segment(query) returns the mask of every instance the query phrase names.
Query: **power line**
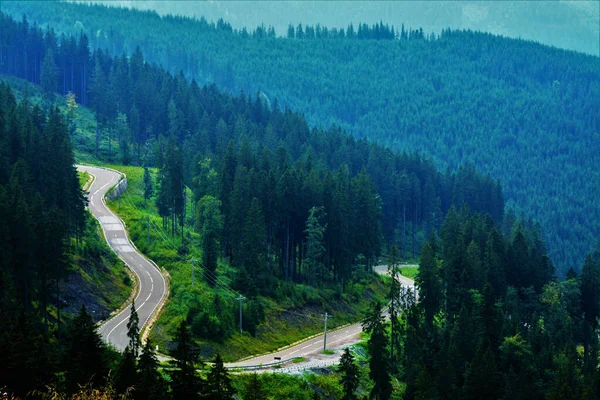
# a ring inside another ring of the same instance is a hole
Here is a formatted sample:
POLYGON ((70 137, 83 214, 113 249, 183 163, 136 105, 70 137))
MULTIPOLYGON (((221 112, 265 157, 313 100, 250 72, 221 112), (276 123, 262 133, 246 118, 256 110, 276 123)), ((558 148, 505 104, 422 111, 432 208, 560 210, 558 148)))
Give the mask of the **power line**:
MULTIPOLYGON (((200 266, 205 273, 205 279, 212 281, 213 285, 219 287, 234 298, 240 294, 233 289, 219 277, 199 262, 200 266)), ((169 237, 155 222, 150 219, 150 223, 151 223, 155 231, 159 236, 162 241, 173 251, 178 251, 178 247, 169 237)), ((123 197, 131 207, 133 207, 137 211, 141 211, 133 202, 129 193, 125 192, 127 197, 123 197)))

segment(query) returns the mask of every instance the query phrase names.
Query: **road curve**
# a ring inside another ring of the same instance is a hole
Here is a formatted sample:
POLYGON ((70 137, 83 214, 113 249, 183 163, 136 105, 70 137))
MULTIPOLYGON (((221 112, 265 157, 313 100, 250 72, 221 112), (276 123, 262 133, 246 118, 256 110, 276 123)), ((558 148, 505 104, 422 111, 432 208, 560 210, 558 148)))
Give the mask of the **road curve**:
MULTIPOLYGON (((251 358, 241 361, 225 364, 229 368, 237 368, 246 369, 250 367, 265 366, 298 357, 304 357, 306 360, 296 364, 286 364, 286 367, 274 369, 273 371, 284 373, 293 373, 307 368, 322 367, 339 363, 342 349, 360 341, 360 333, 362 333, 362 323, 357 323, 327 332, 327 350, 334 350, 334 354, 322 354, 323 350, 324 335, 320 334, 311 339, 275 352, 251 358)), ((399 276, 398 278, 402 285, 414 290, 414 281, 403 276, 399 276)), ((383 266, 374 267, 374 271, 380 274, 387 274, 387 267, 383 266)))
MULTIPOLYGON (((139 318, 140 331, 149 320, 163 300, 166 294, 167 287, 163 276, 156 266, 141 254, 129 239, 123 221, 116 216, 107 206, 104 200, 105 195, 120 179, 120 174, 114 171, 97 167, 83 166, 77 166, 78 170, 87 172, 96 178, 88 189, 88 207, 93 216, 99 221, 108 244, 118 256, 138 278, 139 286, 139 291, 135 299, 136 308, 139 318)), ((112 345, 119 351, 124 350, 129 341, 127 335, 127 322, 130 316, 130 307, 126 307, 123 311, 104 322, 99 328, 99 332, 103 340, 112 345)))

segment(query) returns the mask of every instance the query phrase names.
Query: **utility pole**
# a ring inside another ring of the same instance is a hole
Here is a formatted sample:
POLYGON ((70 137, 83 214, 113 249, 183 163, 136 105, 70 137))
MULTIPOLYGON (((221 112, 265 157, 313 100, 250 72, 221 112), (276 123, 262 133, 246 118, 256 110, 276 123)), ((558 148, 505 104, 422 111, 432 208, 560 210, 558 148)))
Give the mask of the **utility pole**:
POLYGON ((196 261, 195 258, 193 258, 191 259, 192 267, 192 289, 194 286, 194 265, 196 261))
POLYGON ((326 350, 326 346, 327 328, 327 324, 329 316, 330 315, 326 312, 325 311, 324 318, 324 337, 323 352, 327 351, 326 350))
POLYGON ((239 302, 239 319, 240 333, 242 333, 242 302, 245 298, 240 294, 237 298, 237 299, 239 302))

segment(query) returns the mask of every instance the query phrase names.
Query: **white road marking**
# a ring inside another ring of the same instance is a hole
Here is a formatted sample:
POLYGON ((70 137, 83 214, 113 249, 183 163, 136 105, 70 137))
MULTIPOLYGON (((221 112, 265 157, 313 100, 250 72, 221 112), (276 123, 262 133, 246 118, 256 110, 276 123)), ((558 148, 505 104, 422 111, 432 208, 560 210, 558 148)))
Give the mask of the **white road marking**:
POLYGON ((104 224, 102 225, 105 231, 115 231, 122 230, 122 228, 121 224, 104 224))
MULTIPOLYGON (((132 257, 127 257, 135 267, 125 260, 123 252, 117 253, 116 248, 108 239, 108 231, 122 231, 126 236, 124 223, 107 207, 102 193, 100 200, 102 204, 97 207, 94 204, 94 197, 100 193, 103 189, 112 184, 115 180, 115 175, 113 175, 108 182, 91 194, 90 198, 90 202, 94 207, 95 214, 102 214, 95 217, 101 222, 105 238, 111 249, 116 252, 127 266, 131 270, 140 278, 141 271, 144 270, 152 278, 149 271, 143 268, 151 268, 159 274, 163 281, 162 290, 162 295, 158 302, 152 305, 150 303, 147 307, 153 307, 141 325, 144 327, 157 308, 162 302, 166 294, 166 283, 157 265, 151 261, 149 263, 143 255, 137 253, 132 257)), ((126 306, 120 313, 104 322, 100 328, 101 330, 106 331, 111 324, 118 323, 107 333, 105 341, 110 342, 109 337, 124 322, 129 320, 128 309, 126 306)), ((135 300, 139 299, 141 293, 146 292, 141 279, 139 279, 140 285, 139 292, 135 300)), ((151 296, 150 294, 147 299, 135 309, 138 311, 146 305, 147 301, 151 296)), ((93 167, 77 167, 87 170, 92 175, 93 167)), ((134 246, 126 237, 124 245, 134 246)), ((117 237, 119 232, 114 232, 112 236, 117 237)), ((151 295, 153 292, 153 286, 152 284, 151 295)), ((96 179, 93 183, 97 183, 96 179)))
POLYGON ((302 347, 302 351, 303 350, 312 346, 312 344, 309 344, 309 345, 302 347))

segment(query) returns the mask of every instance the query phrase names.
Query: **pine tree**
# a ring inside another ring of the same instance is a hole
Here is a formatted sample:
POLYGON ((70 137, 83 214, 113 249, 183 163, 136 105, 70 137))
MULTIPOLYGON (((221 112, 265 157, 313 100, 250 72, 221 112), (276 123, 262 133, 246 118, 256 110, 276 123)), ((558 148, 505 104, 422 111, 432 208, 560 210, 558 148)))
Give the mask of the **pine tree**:
POLYGON ((138 362, 138 384, 135 388, 134 395, 135 398, 141 400, 157 400, 165 398, 166 390, 166 385, 162 376, 158 370, 159 364, 158 360, 154 352, 149 339, 144 346, 138 362))
POLYGON ((139 324, 139 317, 137 311, 135 307, 135 300, 133 300, 130 309, 130 317, 127 323, 127 335, 129 339, 128 347, 129 347, 133 355, 134 359, 137 359, 141 342, 139 334, 140 333, 139 324))
POLYGON ((131 347, 128 345, 122 353, 115 380, 115 388, 119 394, 129 392, 137 385, 137 379, 136 358, 131 347))
POLYGON ((184 204, 184 194, 185 186, 183 180, 183 162, 181 150, 177 143, 176 137, 172 135, 169 138, 167 143, 165 172, 166 180, 168 187, 167 192, 171 215, 171 232, 173 237, 175 234, 176 221, 179 220, 181 227, 183 236, 184 213, 185 209, 184 204))
POLYGON ((358 367, 355 363, 354 357, 350 351, 349 347, 346 347, 340 359, 339 369, 340 375, 340 384, 343 389, 343 400, 354 400, 357 398, 356 393, 359 383, 359 371, 358 367))
POLYGON ((388 295, 389 305, 389 312, 391 325, 390 342, 390 360, 392 368, 392 372, 396 370, 396 358, 400 349, 400 328, 398 319, 401 305, 401 284, 398 279, 398 251, 395 245, 392 245, 390 249, 389 256, 388 274, 389 274, 391 278, 390 287, 388 295))
MULTIPOLYGON (((135 104, 133 104, 129 113, 129 129, 131 133, 132 143, 137 146, 137 162, 139 166, 141 163, 141 154, 140 150, 142 139, 141 125, 140 116, 139 112, 135 104)), ((157 167, 162 168, 162 164, 157 162, 157 167)))
POLYGON ((551 383, 547 389, 545 398, 549 400, 575 400, 584 398, 582 392, 581 369, 580 369, 575 350, 573 349, 555 355, 553 358, 554 367, 552 371, 552 378, 551 383))
POLYGON ((92 318, 87 311, 83 304, 79 313, 72 322, 68 334, 67 349, 65 353, 64 364, 67 386, 69 392, 73 392, 80 385, 90 382, 95 385, 102 383, 107 371, 103 355, 104 351, 104 346, 92 318))
POLYGON ((357 254, 363 254, 366 258, 366 262, 365 268, 369 271, 375 258, 380 254, 382 243, 381 218, 381 199, 378 194, 374 191, 373 185, 367 173, 364 170, 352 179, 352 194, 353 202, 352 206, 354 213, 352 217, 352 230, 354 234, 352 247, 357 254))
POLYGON ((571 266, 567 272, 564 279, 569 280, 577 278, 577 273, 572 266, 571 266))
POLYGON ((581 308, 584 318, 584 365, 597 364, 590 355, 590 344, 592 340, 592 336, 598 324, 598 318, 600 315, 600 267, 597 262, 593 259, 591 255, 587 255, 580 276, 581 308))
POLYGON ((430 330, 433 326, 433 319, 440 309, 442 298, 442 287, 434 252, 430 244, 426 243, 422 250, 420 265, 415 281, 417 288, 418 286, 420 303, 425 311, 425 322, 430 330))
MULTIPOLYGON (((231 202, 230 197, 233 190, 237 167, 235 151, 233 141, 229 141, 225 154, 221 158, 221 168, 219 180, 219 199, 222 203, 222 211, 225 218, 224 223, 223 246, 225 256, 230 256, 232 251, 230 246, 232 226, 231 217, 231 202)), ((220 119, 219 124, 224 122, 220 119)))
MULTIPOLYGON (((242 265, 245 257, 243 247, 244 238, 245 218, 247 217, 250 204, 248 200, 252 198, 251 183, 251 178, 246 167, 238 165, 236 170, 233 188, 229 200, 230 214, 228 217, 225 213, 226 222, 229 222, 229 226, 226 225, 226 231, 229 235, 231 242, 232 263, 242 265)), ((222 199, 223 202, 228 201, 222 199)))
POLYGON ((414 398, 418 400, 436 400, 440 398, 437 387, 436 383, 429 372, 425 366, 421 366, 418 373, 416 377, 415 388, 415 393, 414 398))
POLYGON ((494 354, 487 345, 480 345, 477 351, 475 357, 469 365, 465 374, 465 380, 463 388, 463 397, 465 400, 488 399, 497 399, 500 397, 502 390, 500 377, 496 363, 494 354))
POLYGON ((67 109, 66 112, 67 118, 69 125, 69 130, 72 136, 75 132, 76 125, 75 124, 78 118, 78 113, 77 111, 79 107, 76 100, 75 93, 69 92, 65 95, 66 101, 66 105, 67 109))
POLYGON ((503 343, 500 347, 501 359, 501 370, 504 371, 504 382, 505 380, 503 399, 507 400, 512 399, 520 400, 531 399, 537 399, 540 394, 540 383, 534 360, 534 356, 530 344, 520 337, 520 335, 516 335, 512 337, 506 337, 503 343))
POLYGON ((54 54, 52 49, 49 49, 46 54, 43 61, 42 66, 42 70, 41 83, 43 91, 44 98, 46 102, 53 103, 55 92, 57 91, 58 79, 58 74, 56 65, 54 59, 54 54))
POLYGON ((99 57, 96 57, 94 72, 92 76, 92 80, 89 87, 89 91, 92 98, 96 121, 96 135, 95 156, 98 157, 99 146, 101 130, 101 126, 103 125, 106 115, 105 111, 106 107, 106 92, 107 84, 106 79, 99 57))
POLYGON ((143 178, 144 186, 144 200, 146 201, 150 199, 152 197, 154 188, 153 187, 153 182, 151 174, 147 166, 145 166, 144 169, 144 174, 143 178))
MULTIPOLYGON (((444 297, 445 301, 443 308, 449 319, 451 321, 458 312, 465 292, 461 279, 461 275, 464 269, 465 244, 462 226, 462 222, 469 218, 469 210, 465 203, 459 216, 454 207, 451 207, 442 225, 441 234, 443 261, 441 273, 443 275, 445 295, 444 297)), ((428 321, 431 322, 432 315, 428 315, 428 321)))
MULTIPOLYGON (((244 223, 241 249, 242 253, 241 258, 243 268, 248 279, 244 288, 245 292, 251 295, 257 294, 260 289, 264 288, 264 283, 262 282, 264 275, 264 247, 266 232, 263 214, 259 202, 257 198, 253 198, 248 209, 244 223)), ((237 287, 241 287, 240 282, 237 287)))
POLYGON ((193 345, 190 333, 185 321, 181 321, 174 338, 177 346, 173 354, 174 360, 172 362, 174 369, 171 373, 171 392, 173 400, 193 400, 198 399, 202 388, 202 382, 195 369, 195 364, 198 359, 197 352, 193 345))
POLYGON ((208 400, 232 400, 236 392, 231 383, 231 379, 229 376, 228 371, 224 366, 220 355, 218 353, 207 377, 205 398, 208 400))
POLYGON ((249 379, 244 388, 244 400, 267 400, 268 397, 267 392, 263 386, 262 382, 257 373, 253 373, 249 379))
POLYGON ((383 316, 381 303, 377 301, 363 323, 363 330, 370 334, 367 346, 370 357, 369 362, 369 366, 370 370, 369 375, 374 383, 371 393, 371 397, 379 400, 389 400, 392 390, 390 372, 390 363, 387 350, 388 340, 386 329, 386 324, 383 316))
POLYGON ((322 225, 320 221, 325 217, 323 207, 311 207, 306 223, 305 234, 307 238, 306 247, 306 258, 305 260, 308 277, 308 282, 313 285, 317 282, 324 282, 326 270, 323 261, 325 253, 325 247, 323 241, 327 225, 322 225))
POLYGON ((219 240, 223 227, 223 218, 220 211, 221 205, 221 201, 211 196, 207 195, 199 199, 196 209, 196 218, 195 227, 196 231, 201 233, 202 261, 203 266, 207 272, 206 273, 205 279, 210 285, 214 284, 212 277, 216 273, 217 263, 219 252, 219 240))
MULTIPOLYGON (((2 390, 13 391, 15 395, 25 398, 31 389, 42 389, 44 384, 49 381, 54 370, 49 347, 43 332, 33 322, 32 316, 21 311, 16 320, 3 319, 6 327, 0 335, 0 346, 3 356, 3 360, 0 369, 0 385, 4 386, 2 390)), ((0 306, 0 317, 5 317, 8 313, 0 306)))
POLYGON ((501 343, 501 323, 502 319, 500 307, 498 305, 496 300, 493 295, 493 291, 490 284, 486 283, 483 290, 482 297, 481 314, 478 322, 479 324, 478 340, 480 345, 488 347, 492 349, 497 349, 501 343))
POLYGON ((164 167, 159 170, 158 179, 159 184, 158 188, 158 192, 155 200, 159 215, 162 217, 162 222, 163 228, 164 230, 167 226, 166 222, 171 213, 170 190, 168 172, 164 167))

